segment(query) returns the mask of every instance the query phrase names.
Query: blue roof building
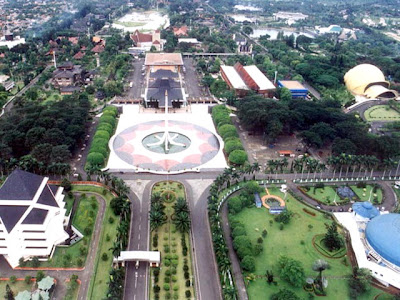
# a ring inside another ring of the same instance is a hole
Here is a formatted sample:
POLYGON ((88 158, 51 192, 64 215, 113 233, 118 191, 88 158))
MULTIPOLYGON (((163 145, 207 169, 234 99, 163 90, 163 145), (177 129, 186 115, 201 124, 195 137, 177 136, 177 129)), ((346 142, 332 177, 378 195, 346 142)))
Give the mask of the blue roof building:
POLYGON ((364 201, 366 202, 358 202, 354 203, 352 207, 354 212, 359 216, 366 219, 371 219, 380 215, 380 213, 378 209, 372 205, 373 204, 368 201, 364 201))
POLYGON ((280 80, 278 81, 278 85, 280 88, 284 87, 289 89, 292 95, 292 98, 296 99, 297 98, 306 98, 308 93, 308 89, 303 86, 299 81, 293 80, 280 80))
POLYGON ((254 200, 257 208, 261 208, 262 207, 262 203, 259 193, 254 193, 254 200))
POLYGON ((366 233, 366 238, 371 247, 383 258, 392 263, 400 267, 400 214, 396 214, 386 214, 380 215, 374 218, 367 224, 366 233))

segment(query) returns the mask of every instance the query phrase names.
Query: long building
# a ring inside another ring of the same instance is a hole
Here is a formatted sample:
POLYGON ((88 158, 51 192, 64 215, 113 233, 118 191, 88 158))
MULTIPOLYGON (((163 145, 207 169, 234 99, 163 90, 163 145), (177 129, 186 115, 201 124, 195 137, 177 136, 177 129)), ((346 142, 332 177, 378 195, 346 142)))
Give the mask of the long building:
POLYGON ((266 97, 273 97, 274 93, 276 89, 273 83, 259 70, 257 66, 253 65, 249 66, 242 66, 238 61, 233 67, 224 65, 220 67, 221 71, 221 75, 223 79, 228 85, 231 89, 235 90, 235 94, 240 97, 244 96, 251 90, 266 97))
POLYGON ((13 268, 19 265, 19 258, 28 259, 36 256, 43 259, 47 259, 53 252, 56 245, 64 242, 69 236, 64 230, 65 205, 63 191, 62 187, 48 184, 48 178, 19 170, 14 170, 6 180, 0 189, 0 254, 4 255, 8 262, 13 268))

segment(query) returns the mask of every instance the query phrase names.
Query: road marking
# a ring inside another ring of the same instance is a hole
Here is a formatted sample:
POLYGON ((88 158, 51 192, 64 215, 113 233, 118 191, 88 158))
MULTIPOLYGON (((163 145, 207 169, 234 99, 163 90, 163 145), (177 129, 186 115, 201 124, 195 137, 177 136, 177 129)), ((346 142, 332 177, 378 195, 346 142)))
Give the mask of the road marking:
POLYGON ((138 278, 138 274, 136 271, 135 273, 135 290, 137 287, 138 278))
POLYGON ((134 300, 136 300, 136 295, 134 295, 134 300))
POLYGON ((141 225, 140 223, 138 229, 139 227, 139 232, 141 229, 141 225))
POLYGON ((139 242, 138 244, 138 250, 139 248, 139 242))
POLYGON ((139 232, 138 239, 139 241, 141 236, 139 232))

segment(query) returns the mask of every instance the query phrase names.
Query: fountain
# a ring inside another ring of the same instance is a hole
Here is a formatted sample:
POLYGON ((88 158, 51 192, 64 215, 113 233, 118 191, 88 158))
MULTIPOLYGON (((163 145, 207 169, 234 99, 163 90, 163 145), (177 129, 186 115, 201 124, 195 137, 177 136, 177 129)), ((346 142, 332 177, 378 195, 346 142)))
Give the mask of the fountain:
MULTIPOLYGON (((145 138, 142 142, 149 148, 159 148, 162 146, 164 153, 167 154, 170 152, 170 145, 178 147, 178 151, 174 151, 174 153, 182 151, 187 147, 187 143, 177 141, 177 139, 182 137, 180 133, 173 133, 173 135, 169 132, 168 127, 168 93, 166 89, 165 94, 165 113, 164 111, 165 119, 164 133, 161 137, 160 133, 153 134, 145 138), (149 137, 155 137, 158 141, 151 143, 146 143, 149 139, 149 137)), ((183 136, 188 141, 190 146, 190 141, 187 137, 183 136)), ((154 152, 159 152, 158 150, 154 152)))

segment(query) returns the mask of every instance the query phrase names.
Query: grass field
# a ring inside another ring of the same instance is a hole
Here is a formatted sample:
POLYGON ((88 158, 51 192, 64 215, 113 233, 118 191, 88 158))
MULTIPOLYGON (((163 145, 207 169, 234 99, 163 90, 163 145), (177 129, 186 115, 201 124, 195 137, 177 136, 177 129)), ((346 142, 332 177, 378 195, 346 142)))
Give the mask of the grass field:
POLYGON ((101 234, 96 255, 94 268, 88 291, 87 299, 91 299, 95 300, 99 299, 103 299, 106 294, 108 287, 108 278, 112 263, 112 254, 109 249, 112 247, 116 234, 119 221, 119 217, 116 217, 109 204, 111 200, 114 196, 107 190, 100 187, 90 186, 74 186, 73 191, 78 190, 81 192, 89 192, 97 194, 105 199, 106 203, 106 209, 101 231, 101 234), (108 253, 108 258, 105 262, 100 258, 103 253, 108 253), (110 218, 114 219, 113 223, 108 222, 110 218))
MULTIPOLYGON (((333 186, 325 185, 325 187, 316 189, 312 186, 308 186, 308 192, 303 187, 302 189, 308 196, 322 203, 330 205, 334 205, 334 198, 339 206, 341 203, 346 203, 350 200, 343 199, 342 200, 336 192, 337 186, 333 186)), ((377 188, 376 193, 372 193, 373 187, 372 185, 367 185, 365 189, 363 188, 359 188, 355 185, 348 186, 353 190, 356 195, 358 199, 352 199, 359 201, 366 201, 371 200, 372 203, 377 204, 381 204, 383 197, 382 188, 377 188)))
MULTIPOLYGON (((161 257, 174 256, 178 263, 176 270, 176 274, 171 275, 172 282, 168 282, 171 287, 170 292, 164 291, 164 284, 168 284, 164 282, 164 279, 167 271, 172 272, 172 267, 161 264, 161 266, 158 285, 161 287, 160 294, 160 299, 168 299, 166 295, 169 293, 177 298, 170 298, 173 299, 185 299, 185 291, 189 289, 193 298, 194 294, 194 291, 192 287, 186 287, 183 268, 184 264, 184 260, 187 260, 191 282, 193 283, 193 273, 191 261, 189 234, 185 233, 186 244, 189 250, 187 256, 183 256, 181 240, 182 233, 176 230, 174 225, 172 223, 171 217, 174 212, 173 206, 175 201, 171 203, 164 202, 165 206, 165 212, 168 217, 168 221, 156 230, 151 233, 151 249, 161 251, 161 257), (156 233, 158 234, 158 247, 153 247, 153 238, 156 233), (165 246, 169 246, 170 252, 165 252, 165 246)), ((165 183, 167 182, 160 182, 155 185, 152 192, 162 192, 167 190, 171 190, 175 193, 177 198, 180 197, 186 198, 183 186, 179 183, 175 182, 165 183)), ((150 299, 153 300, 154 298, 153 284, 150 282, 150 299)), ((151 282, 155 279, 152 271, 152 278, 151 282)))
MULTIPOLYGON (((81 196, 77 211, 73 219, 72 223, 84 236, 82 240, 71 246, 67 247, 57 246, 52 258, 48 261, 40 262, 40 267, 57 267, 62 268, 81 267, 84 265, 93 232, 93 228, 97 214, 98 208, 98 204, 94 197, 86 196, 81 196), (88 230, 85 235, 85 229, 88 230)), ((32 262, 28 261, 26 264, 27 267, 32 267, 32 262)))
MULTIPOLYGON (((325 233, 325 228, 324 224, 332 221, 318 211, 314 211, 316 215, 312 216, 302 211, 306 206, 296 200, 289 195, 287 197, 287 208, 294 213, 294 214, 289 224, 285 225, 283 230, 279 229, 279 223, 273 221, 271 225, 269 220, 273 220, 273 216, 268 213, 266 209, 253 207, 244 209, 232 218, 244 223, 248 236, 255 246, 264 228, 269 232, 263 243, 264 249, 259 256, 256 257, 256 269, 254 273, 260 277, 248 284, 247 289, 250 300, 269 299, 272 294, 283 288, 287 288, 294 291, 297 295, 303 299, 309 299, 308 293, 302 288, 293 288, 286 283, 279 279, 279 270, 277 262, 280 255, 286 255, 297 260, 301 261, 307 276, 316 277, 317 273, 312 270, 312 265, 315 260, 320 259, 324 259, 330 264, 330 269, 326 270, 323 275, 327 277, 329 284, 327 291, 327 296, 323 299, 349 299, 347 278, 351 273, 351 265, 344 263, 344 258, 336 259, 331 259, 323 256, 316 251, 312 244, 312 240, 315 235, 325 233), (276 285, 268 285, 265 276, 266 270, 272 270, 275 280, 279 283, 276 285)), ((372 290, 358 299, 373 299, 373 297, 382 291, 372 288, 372 290)), ((281 197, 285 196, 276 188, 269 188, 270 193, 281 197)))
POLYGON ((4 280, 0 281, 0 299, 5 299, 6 286, 8 283, 11 289, 14 293, 14 296, 17 296, 19 292, 21 292, 25 290, 31 291, 31 289, 35 286, 35 282, 31 282, 30 284, 26 284, 25 281, 18 281, 15 283, 14 284, 8 281, 2 281, 4 280))
POLYGON ((399 113, 391 108, 387 105, 377 105, 372 107, 365 111, 364 115, 367 121, 391 121, 400 120, 400 113, 399 113))

